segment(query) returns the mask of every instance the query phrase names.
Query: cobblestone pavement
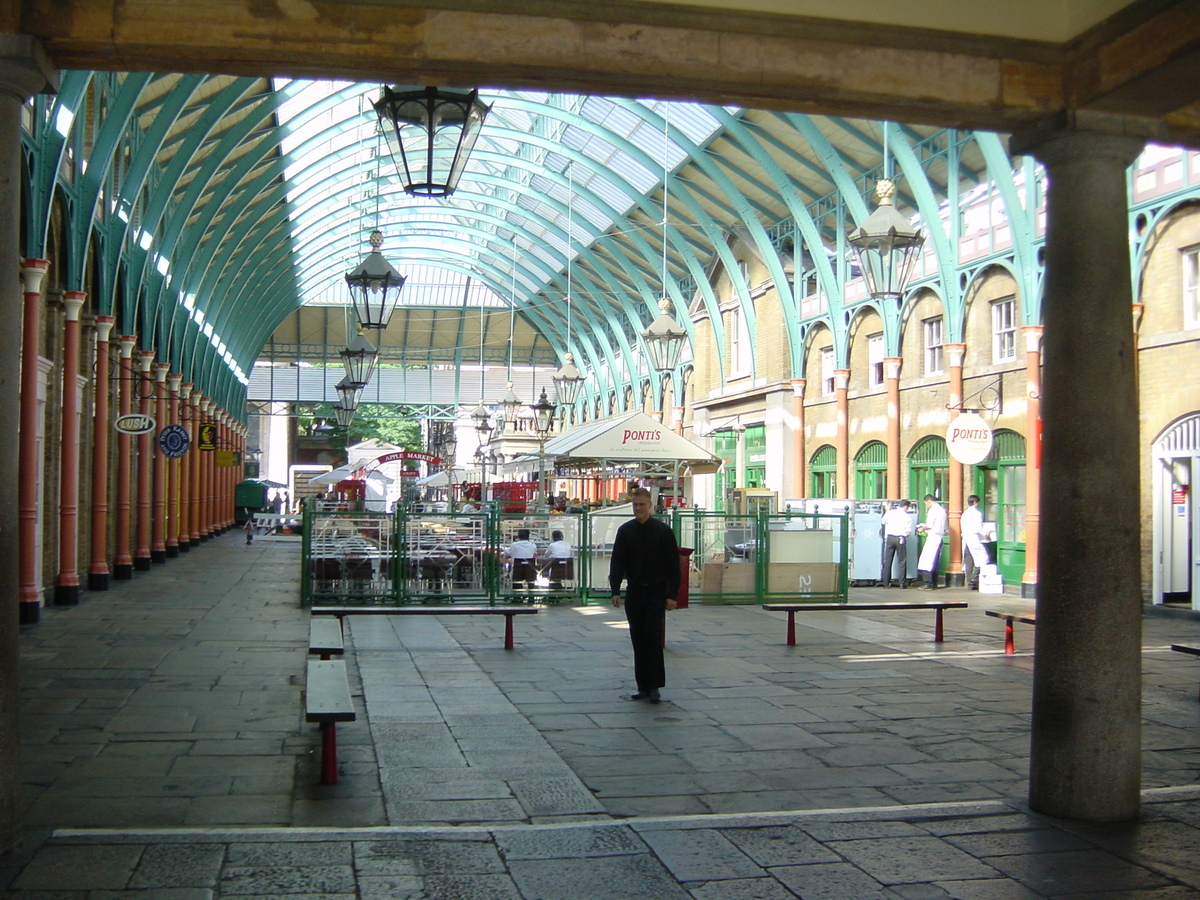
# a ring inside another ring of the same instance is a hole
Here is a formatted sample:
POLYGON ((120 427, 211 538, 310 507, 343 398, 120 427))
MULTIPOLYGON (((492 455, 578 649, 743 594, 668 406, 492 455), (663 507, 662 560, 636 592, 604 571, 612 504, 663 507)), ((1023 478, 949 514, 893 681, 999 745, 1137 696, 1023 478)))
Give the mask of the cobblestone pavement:
MULTIPOLYGON (((319 733, 302 719, 308 614, 298 606, 298 544, 260 541, 247 548, 237 533, 222 536, 105 593, 86 593, 79 607, 50 610, 21 637, 24 844, 0 862, 0 883, 13 898, 394 898, 567 900, 845 898, 1200 898, 1200 665, 1168 649, 1171 641, 1200 641, 1200 619, 1152 616, 1144 619, 1144 813, 1138 823, 1089 827, 1039 816, 1025 807, 1032 627, 1017 625, 1017 655, 1003 655, 1002 625, 983 608, 1029 605, 1012 595, 992 597, 950 589, 940 595, 972 604, 946 614, 946 642, 934 645, 931 612, 818 612, 797 617, 797 647, 785 645, 783 615, 741 606, 696 606, 670 615, 663 704, 630 703, 631 661, 623 617, 609 606, 559 606, 516 620, 516 650, 504 651, 500 617, 367 617, 348 620, 347 658, 359 719, 338 727, 341 772, 337 785, 318 785, 319 733)), ((856 599, 901 599, 906 592, 853 588, 856 599)))

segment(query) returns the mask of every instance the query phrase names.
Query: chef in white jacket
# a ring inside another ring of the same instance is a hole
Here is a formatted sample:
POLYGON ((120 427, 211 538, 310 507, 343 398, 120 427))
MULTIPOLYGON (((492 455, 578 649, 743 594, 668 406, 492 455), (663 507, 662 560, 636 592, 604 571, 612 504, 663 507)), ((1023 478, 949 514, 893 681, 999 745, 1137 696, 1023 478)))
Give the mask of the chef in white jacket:
POLYGON ((972 494, 967 499, 967 507, 962 513, 960 521, 962 554, 967 589, 977 590, 979 582, 979 569, 990 562, 987 551, 983 544, 984 529, 982 512, 979 508, 980 497, 972 494))
POLYGON ((932 494, 926 494, 923 498, 926 510, 925 521, 917 525, 917 531, 923 533, 926 539, 918 561, 918 572, 923 581, 918 590, 932 590, 936 588, 936 577, 941 546, 948 527, 947 513, 932 494))

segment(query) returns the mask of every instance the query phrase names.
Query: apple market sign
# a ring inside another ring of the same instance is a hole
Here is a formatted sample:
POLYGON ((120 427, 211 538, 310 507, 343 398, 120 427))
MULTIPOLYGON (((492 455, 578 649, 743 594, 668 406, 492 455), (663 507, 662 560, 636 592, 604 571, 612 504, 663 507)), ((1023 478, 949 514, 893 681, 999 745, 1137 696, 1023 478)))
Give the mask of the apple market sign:
POLYGON ((993 444, 993 430, 989 423, 976 413, 963 413, 952 420, 946 431, 946 443, 949 456, 960 463, 970 465, 979 463, 990 455, 993 444))

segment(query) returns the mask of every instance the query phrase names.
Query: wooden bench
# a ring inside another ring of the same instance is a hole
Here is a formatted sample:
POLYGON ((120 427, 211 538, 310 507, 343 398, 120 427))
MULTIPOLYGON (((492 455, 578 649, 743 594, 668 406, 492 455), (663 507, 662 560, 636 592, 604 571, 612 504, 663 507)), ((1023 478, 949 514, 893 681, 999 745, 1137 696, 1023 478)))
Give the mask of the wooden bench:
POLYGON ((316 660, 310 659, 307 666, 305 699, 306 721, 319 723, 322 735, 321 775, 320 784, 335 784, 338 778, 336 727, 338 722, 355 721, 356 716, 350 692, 345 660, 316 660))
POLYGON ((1005 637, 1004 654, 1009 655, 1015 654, 1015 646, 1013 624, 1016 621, 1032 625, 1036 624, 1036 612, 1025 613, 1001 610, 985 610, 985 615, 998 618, 1005 619, 1005 637))
POLYGON ((318 654, 321 660, 328 660, 332 655, 344 655, 344 641, 341 620, 332 616, 313 616, 310 621, 310 630, 309 653, 318 654))
POLYGON ((943 615, 945 609, 969 607, 966 601, 892 601, 875 603, 857 602, 842 603, 838 602, 774 603, 763 604, 762 608, 766 610, 787 612, 787 645, 792 646, 796 645, 795 632, 795 612, 822 611, 899 610, 904 609, 933 609, 936 613, 934 642, 943 642, 943 615))
POLYGON ((1174 651, 1189 654, 1195 656, 1200 657, 1200 645, 1180 644, 1171 644, 1171 650, 1174 651))
POLYGON ((537 614, 541 607, 527 605, 521 606, 475 606, 455 605, 391 606, 313 606, 310 612, 315 616, 336 616, 339 620, 346 615, 382 615, 387 616, 402 615, 503 615, 506 621, 505 628, 504 649, 511 651, 514 647, 513 616, 537 614))

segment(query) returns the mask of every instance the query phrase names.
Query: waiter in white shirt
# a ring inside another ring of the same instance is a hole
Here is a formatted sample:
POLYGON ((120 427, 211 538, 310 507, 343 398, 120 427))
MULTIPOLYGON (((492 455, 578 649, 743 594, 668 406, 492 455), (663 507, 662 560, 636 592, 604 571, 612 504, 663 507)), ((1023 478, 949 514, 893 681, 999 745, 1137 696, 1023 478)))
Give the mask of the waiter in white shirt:
POLYGON ((936 581, 939 558, 943 539, 947 531, 948 521, 947 513, 932 494, 927 494, 923 497, 926 510, 926 520, 917 526, 917 530, 925 535, 926 539, 918 561, 919 575, 924 579, 918 590, 936 590, 936 581))
POLYGON ((962 555, 967 589, 978 590, 979 578, 979 569, 990 562, 989 556, 983 542, 983 517, 979 506, 980 498, 973 494, 967 497, 967 508, 962 512, 960 520, 962 555))
POLYGON ((884 543, 881 576, 877 587, 893 587, 892 579, 895 558, 899 559, 900 575, 900 588, 908 588, 907 570, 907 548, 912 532, 911 502, 907 499, 892 504, 890 508, 883 516, 881 522, 884 543))

